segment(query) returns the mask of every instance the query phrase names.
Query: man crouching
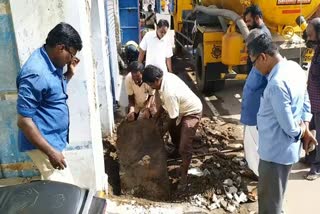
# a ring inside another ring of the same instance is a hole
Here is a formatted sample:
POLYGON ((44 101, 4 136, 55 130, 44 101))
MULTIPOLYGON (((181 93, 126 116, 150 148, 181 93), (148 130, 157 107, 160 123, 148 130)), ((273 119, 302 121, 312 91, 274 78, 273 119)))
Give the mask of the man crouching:
POLYGON ((202 113, 202 104, 200 100, 182 80, 174 74, 170 73, 163 74, 162 70, 152 65, 148 65, 143 72, 143 81, 147 83, 151 88, 155 89, 159 92, 161 103, 161 107, 156 115, 158 118, 165 110, 168 112, 170 119, 169 131, 172 141, 182 158, 182 164, 180 170, 181 178, 178 189, 183 190, 187 187, 187 176, 188 168, 190 164, 192 156, 192 143, 197 130, 202 113))
POLYGON ((126 90, 128 95, 129 105, 129 111, 127 117, 127 121, 133 121, 139 118, 149 118, 156 113, 156 109, 154 99, 154 95, 155 91, 148 85, 142 81, 142 74, 144 67, 142 63, 135 61, 128 66, 129 74, 126 76, 125 81, 126 90))

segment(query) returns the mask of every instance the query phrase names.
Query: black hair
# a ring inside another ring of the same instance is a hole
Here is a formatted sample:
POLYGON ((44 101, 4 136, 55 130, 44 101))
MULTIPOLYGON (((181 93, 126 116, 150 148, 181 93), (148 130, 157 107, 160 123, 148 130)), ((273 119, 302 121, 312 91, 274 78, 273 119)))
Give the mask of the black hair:
POLYGON ((128 67, 128 71, 134 73, 140 72, 142 73, 144 69, 144 65, 141 63, 137 61, 134 61, 130 63, 128 67))
POLYGON ((147 65, 149 66, 146 66, 143 72, 143 82, 149 83, 153 83, 157 80, 158 80, 163 77, 163 71, 159 68, 155 66, 151 65, 147 65))
POLYGON ((69 48, 71 47, 79 51, 82 49, 82 41, 78 32, 70 25, 66 23, 62 22, 61 22, 52 29, 49 33, 46 40, 46 45, 51 46, 49 47, 54 47, 57 45, 62 44, 69 48))
POLYGON ((164 19, 160 19, 157 24, 157 28, 165 27, 169 28, 169 22, 168 21, 164 19))
POLYGON ((254 5, 254 4, 246 8, 245 13, 244 11, 244 16, 246 16, 250 13, 253 18, 255 18, 257 16, 260 18, 264 17, 263 16, 261 9, 256 5, 254 5))
POLYGON ((313 19, 312 19, 309 24, 311 24, 313 26, 316 33, 317 39, 319 43, 320 41, 320 18, 318 17, 313 19))
POLYGON ((261 30, 259 29, 255 29, 251 31, 250 32, 246 40, 248 52, 250 56, 256 56, 262 53, 269 54, 267 55, 273 56, 278 53, 278 49, 277 45, 273 43, 272 38, 267 34, 261 30))

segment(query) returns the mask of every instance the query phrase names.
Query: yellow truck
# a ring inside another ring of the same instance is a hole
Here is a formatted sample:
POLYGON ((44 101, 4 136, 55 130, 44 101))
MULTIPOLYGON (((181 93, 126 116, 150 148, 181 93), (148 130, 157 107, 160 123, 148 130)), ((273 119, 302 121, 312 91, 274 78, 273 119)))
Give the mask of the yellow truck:
POLYGON ((175 33, 175 40, 176 50, 178 51, 182 48, 192 51, 195 57, 197 85, 202 92, 209 92, 224 89, 225 79, 245 80, 249 71, 247 64, 247 52, 245 44, 245 39, 248 35, 249 31, 242 17, 244 10, 252 4, 258 5, 263 13, 263 18, 265 23, 271 32, 273 37, 273 41, 279 45, 281 54, 288 59, 292 59, 302 64, 309 61, 312 55, 312 51, 306 49, 305 42, 302 38, 302 34, 308 24, 304 20, 312 16, 317 10, 320 4, 320 0, 174 0, 173 9, 172 13, 175 33))

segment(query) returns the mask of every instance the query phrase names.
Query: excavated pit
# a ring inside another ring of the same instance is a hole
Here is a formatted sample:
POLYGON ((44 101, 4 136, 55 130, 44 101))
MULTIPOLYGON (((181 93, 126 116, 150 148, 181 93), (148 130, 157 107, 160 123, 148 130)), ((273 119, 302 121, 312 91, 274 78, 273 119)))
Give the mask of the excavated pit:
POLYGON ((243 203, 251 202, 256 200, 256 192, 252 192, 248 188, 249 184, 255 181, 256 177, 247 167, 243 152, 242 137, 243 131, 239 125, 226 122, 224 120, 215 117, 211 118, 206 117, 201 120, 193 146, 194 153, 188 176, 188 191, 182 192, 177 191, 177 185, 179 181, 178 171, 181 161, 179 158, 175 159, 168 159, 166 150, 170 150, 171 146, 170 137, 165 132, 165 124, 158 124, 153 120, 143 120, 130 123, 126 122, 121 123, 115 131, 113 137, 109 137, 104 139, 106 170, 109 177, 109 183, 113 191, 111 194, 118 195, 121 193, 130 197, 145 198, 154 201, 187 202, 195 206, 210 210, 217 209, 231 210, 236 209, 240 209, 243 203))

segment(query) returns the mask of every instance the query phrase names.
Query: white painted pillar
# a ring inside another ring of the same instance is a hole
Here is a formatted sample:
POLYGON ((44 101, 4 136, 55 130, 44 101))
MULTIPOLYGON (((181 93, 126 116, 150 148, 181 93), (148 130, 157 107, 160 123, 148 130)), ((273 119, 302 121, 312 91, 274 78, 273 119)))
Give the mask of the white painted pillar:
POLYGON ((91 40, 92 44, 92 49, 95 61, 97 72, 98 94, 99 99, 100 103, 99 110, 100 108, 100 116, 102 132, 102 136, 106 136, 112 133, 114 126, 113 103, 113 99, 111 89, 111 84, 110 69, 109 58, 107 54, 108 49, 107 38, 107 34, 105 12, 104 0, 96 0, 92 1, 91 10, 91 24, 92 38, 91 40))
POLYGON ((74 80, 69 83, 69 100, 71 120, 70 135, 71 149, 67 152, 72 163, 72 168, 73 175, 78 185, 94 188, 100 190, 105 187, 107 182, 105 174, 102 142, 99 107, 99 102, 97 88, 97 71, 95 63, 96 59, 92 52, 93 48, 91 37, 91 27, 92 21, 91 12, 92 6, 90 0, 64 0, 65 21, 75 27, 80 34, 83 42, 83 48, 81 52, 80 65, 74 80))

